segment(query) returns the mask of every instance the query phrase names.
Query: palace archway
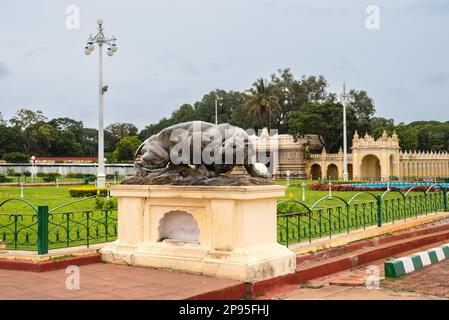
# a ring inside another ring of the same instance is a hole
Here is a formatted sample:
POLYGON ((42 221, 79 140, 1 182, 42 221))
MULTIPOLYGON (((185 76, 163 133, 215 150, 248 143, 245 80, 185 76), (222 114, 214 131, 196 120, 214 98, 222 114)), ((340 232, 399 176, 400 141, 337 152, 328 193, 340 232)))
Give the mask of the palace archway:
POLYGON ((350 163, 348 164, 347 165, 348 179, 351 180, 353 179, 353 165, 350 163))
POLYGON ((310 174, 312 178, 312 180, 318 180, 322 178, 322 173, 321 166, 318 164, 313 164, 311 167, 310 174))
POLYGON ((366 155, 362 160, 360 166, 361 178, 366 178, 379 180, 381 177, 381 167, 379 158, 374 155, 370 154, 371 155, 366 155))
POLYGON ((339 178, 338 169, 337 165, 333 164, 329 164, 327 168, 326 178, 330 178, 332 180, 337 180, 339 178))

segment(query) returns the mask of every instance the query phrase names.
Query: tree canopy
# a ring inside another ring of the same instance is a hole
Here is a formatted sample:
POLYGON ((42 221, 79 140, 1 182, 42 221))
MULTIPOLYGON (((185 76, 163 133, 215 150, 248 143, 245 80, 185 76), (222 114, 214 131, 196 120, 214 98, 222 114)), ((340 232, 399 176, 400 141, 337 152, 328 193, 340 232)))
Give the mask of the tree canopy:
MULTIPOLYGON (((105 129, 105 157, 110 161, 130 161, 137 144, 166 127, 177 123, 196 120, 215 122, 215 104, 217 100, 218 118, 219 123, 227 122, 245 129, 261 129, 266 126, 277 130, 280 134, 289 133, 296 137, 308 134, 317 134, 322 144, 328 152, 337 152, 342 144, 342 107, 339 94, 328 90, 329 84, 323 75, 313 75, 296 78, 289 68, 276 70, 268 80, 259 77, 249 89, 240 91, 216 89, 207 93, 198 101, 181 105, 169 115, 154 123, 150 123, 140 131, 133 123, 111 123, 105 129)), ((49 120, 39 109, 35 111, 22 108, 7 121, 0 122, 0 159, 23 159, 32 156, 97 156, 98 133, 97 129, 84 127, 83 122, 68 118, 57 118, 49 120)), ((385 129, 391 134, 396 130, 403 150, 441 151, 449 149, 449 122, 429 121, 417 121, 407 124, 377 116, 374 101, 365 90, 350 88, 347 95, 348 142, 351 143, 354 129, 361 133, 368 132, 377 139, 385 129)))

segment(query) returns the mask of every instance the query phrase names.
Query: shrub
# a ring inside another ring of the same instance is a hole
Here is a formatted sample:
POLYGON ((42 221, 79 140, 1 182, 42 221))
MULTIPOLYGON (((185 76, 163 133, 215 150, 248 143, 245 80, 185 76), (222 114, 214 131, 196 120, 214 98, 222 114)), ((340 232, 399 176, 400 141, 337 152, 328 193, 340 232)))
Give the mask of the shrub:
POLYGON ((92 182, 96 181, 96 176, 92 174, 86 174, 82 176, 84 177, 82 178, 89 180, 87 181, 92 182))
POLYGON ((6 171, 6 176, 14 176, 15 174, 15 170, 11 168, 8 168, 6 171))
POLYGON ((117 199, 113 197, 110 197, 109 200, 107 198, 103 197, 98 197, 95 199, 96 209, 110 210, 117 209, 118 204, 117 203, 117 199))
POLYGON ((47 173, 42 172, 38 172, 37 174, 36 172, 36 177, 41 177, 42 178, 47 176, 47 173))
POLYGON ((3 158, 6 162, 11 163, 28 163, 29 161, 29 159, 27 155, 23 153, 19 152, 10 152, 12 153, 7 153, 3 155, 3 158))
POLYGON ((30 177, 31 176, 31 172, 30 171, 26 171, 22 174, 26 177, 30 177))
POLYGON ((82 179, 85 175, 86 174, 78 173, 70 173, 65 176, 67 178, 71 178, 82 179))
POLYGON ((71 188, 70 187, 69 192, 72 197, 82 197, 97 196, 95 195, 102 196, 106 196, 107 194, 107 189, 105 188, 100 188, 94 187, 88 186, 90 187, 79 187, 71 188))
POLYGON ((6 177, 7 176, 1 175, 0 176, 0 183, 4 183, 11 182, 14 180, 6 177))
POLYGON ((306 209, 302 206, 297 203, 291 201, 287 201, 285 202, 281 202, 277 207, 277 213, 280 214, 299 213, 307 214, 308 213, 306 209))
POLYGON ((43 179, 44 182, 55 182, 56 180, 56 176, 55 176, 47 175, 49 176, 44 176, 43 179))

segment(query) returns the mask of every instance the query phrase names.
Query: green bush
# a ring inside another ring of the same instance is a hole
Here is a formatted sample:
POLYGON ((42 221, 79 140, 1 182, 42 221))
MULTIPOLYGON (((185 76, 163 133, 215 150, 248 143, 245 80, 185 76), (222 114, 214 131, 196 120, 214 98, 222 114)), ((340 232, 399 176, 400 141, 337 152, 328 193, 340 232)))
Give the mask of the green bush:
POLYGON ((26 177, 30 177, 31 176, 31 172, 30 171, 26 171, 22 174, 26 177))
POLYGON ((56 176, 53 176, 50 175, 43 177, 43 181, 46 182, 55 182, 56 180, 56 176))
POLYGON ((92 174, 74 173, 70 173, 65 176, 66 178, 75 179, 84 179, 85 177, 87 178, 89 182, 94 182, 96 180, 96 176, 92 174))
POLYGON ((113 197, 110 197, 109 200, 107 198, 103 197, 98 197, 95 199, 96 209, 110 210, 117 209, 118 204, 117 203, 117 199, 113 197))
POLYGON ((69 192, 72 197, 79 197, 100 196, 106 196, 107 194, 107 189, 105 188, 99 188, 91 186, 88 187, 77 187, 71 188, 70 187, 69 192))
POLYGON ((41 177, 42 178, 47 176, 47 173, 42 172, 38 172, 37 174, 36 172, 36 177, 41 177))
POLYGON ((281 202, 277 207, 277 213, 280 214, 299 213, 307 214, 307 209, 299 204, 295 202, 291 201, 287 201, 285 202, 281 202))
POLYGON ((8 168, 6 171, 6 176, 14 176, 15 174, 15 170, 11 168, 8 168))
POLYGON ((70 173, 65 176, 67 178, 83 178, 84 175, 79 173, 70 173))
POLYGON ((6 177, 7 176, 1 175, 0 176, 0 183, 4 183, 11 182, 14 180, 6 177))
POLYGON ((11 163, 28 163, 29 161, 29 159, 27 155, 23 153, 19 152, 10 152, 12 153, 7 153, 3 155, 3 158, 6 162, 11 163))
POLYGON ((61 174, 60 174, 56 172, 50 172, 52 173, 47 173, 47 176, 52 177, 61 177, 61 174))

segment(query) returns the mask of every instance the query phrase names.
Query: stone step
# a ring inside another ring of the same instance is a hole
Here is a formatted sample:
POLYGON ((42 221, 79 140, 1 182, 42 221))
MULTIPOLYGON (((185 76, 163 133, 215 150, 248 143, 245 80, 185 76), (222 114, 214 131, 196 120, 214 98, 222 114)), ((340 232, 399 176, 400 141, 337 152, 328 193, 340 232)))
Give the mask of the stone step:
MULTIPOLYGON (((335 256, 322 258, 315 260, 304 260, 297 268, 295 273, 258 282, 252 284, 251 292, 254 296, 283 286, 296 285, 308 282, 308 281, 365 265, 378 260, 396 256, 420 247, 440 243, 449 240, 449 224, 432 226, 425 230, 412 230, 404 233, 381 244, 364 247, 345 253, 335 256)), ((355 285, 350 281, 344 281, 344 278, 340 285, 355 285)), ((361 285, 359 280, 356 285, 361 285)))
POLYGON ((377 246, 383 244, 389 243, 403 239, 407 239, 413 237, 437 232, 447 230, 449 230, 449 223, 442 223, 435 225, 428 225, 395 233, 372 238, 370 239, 353 242, 345 245, 308 254, 297 255, 296 261, 298 266, 307 264, 311 261, 315 261, 329 258, 352 252, 364 248, 377 246))

